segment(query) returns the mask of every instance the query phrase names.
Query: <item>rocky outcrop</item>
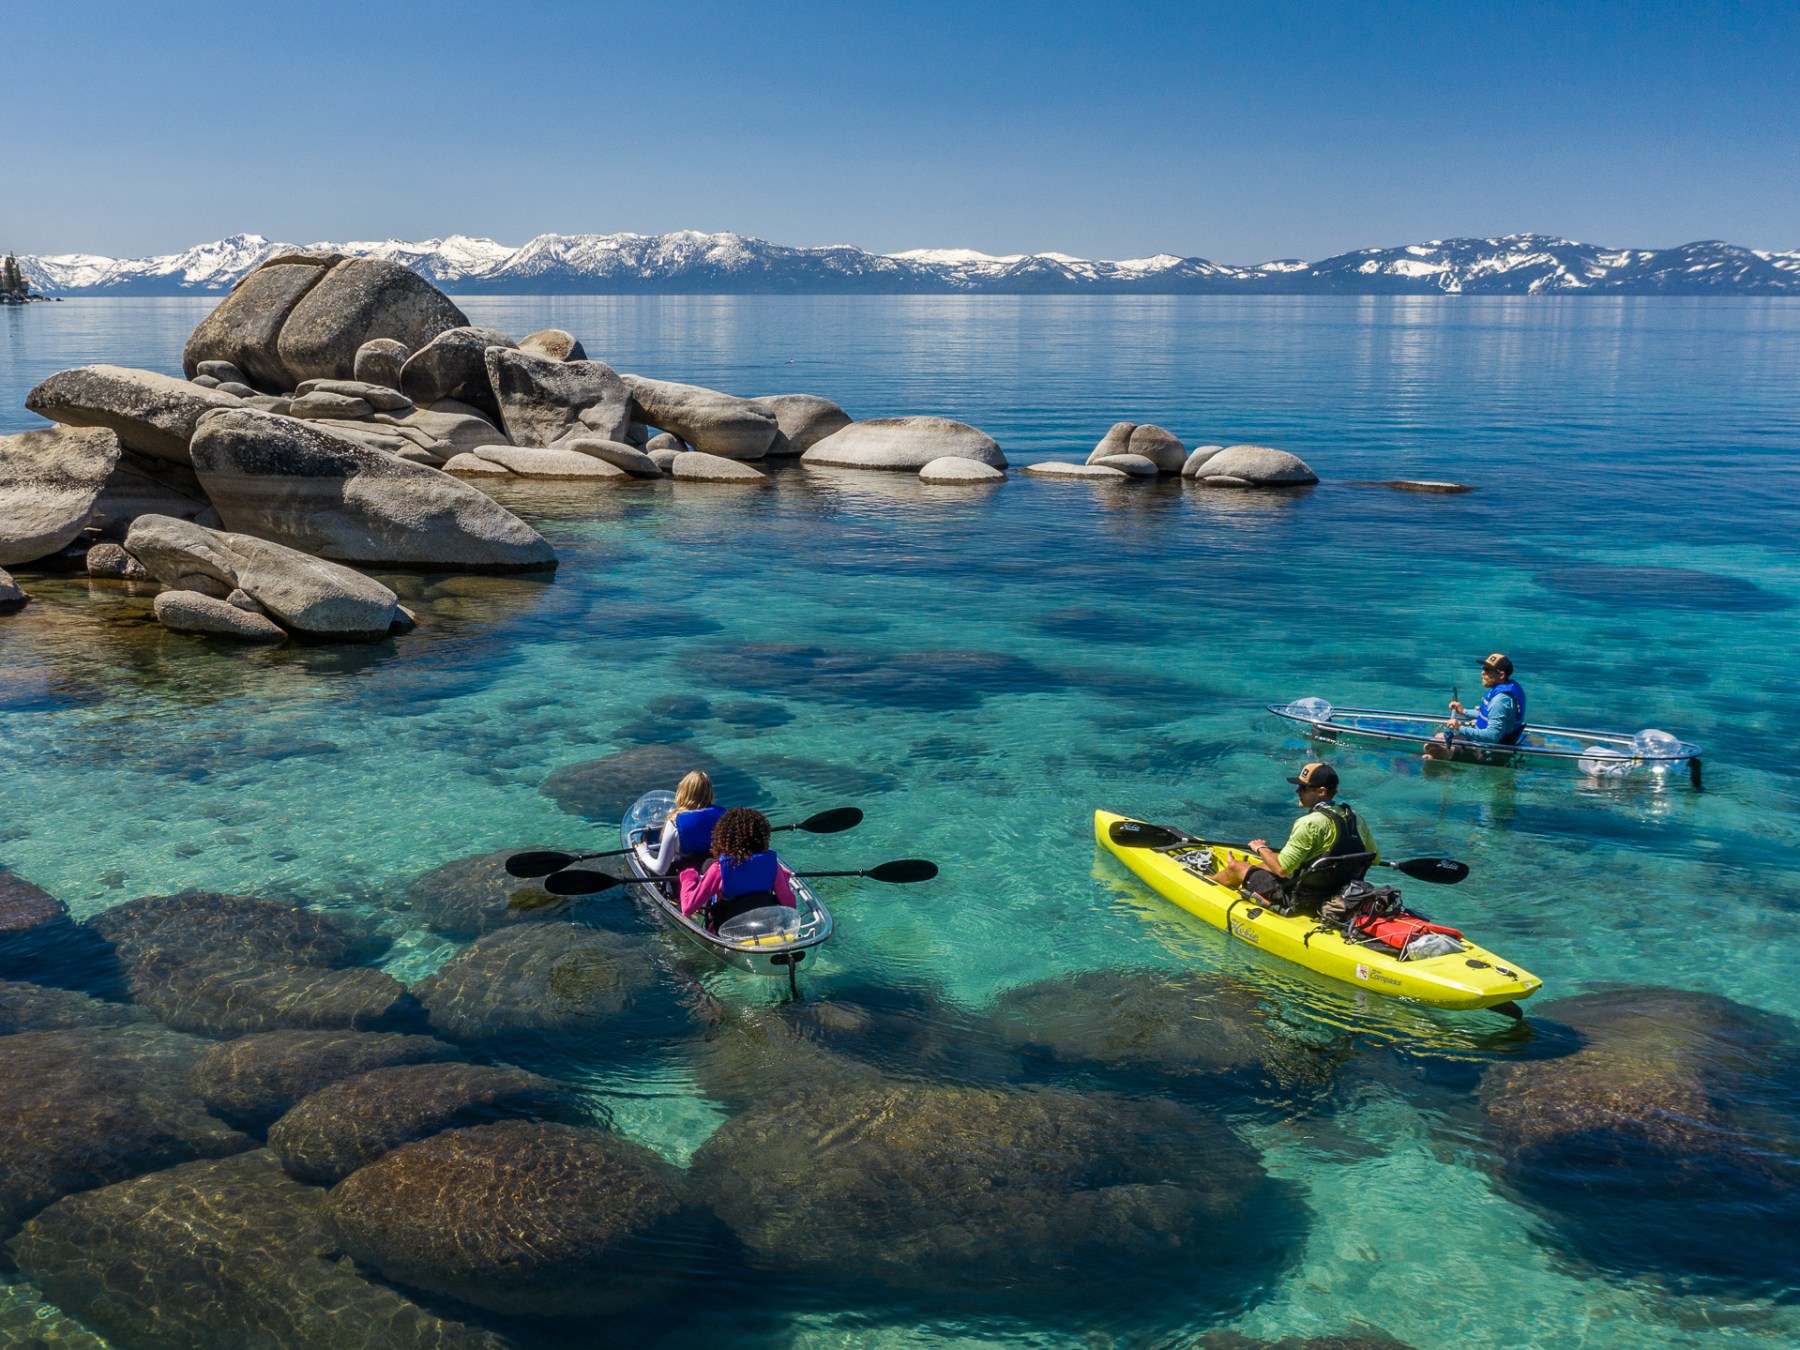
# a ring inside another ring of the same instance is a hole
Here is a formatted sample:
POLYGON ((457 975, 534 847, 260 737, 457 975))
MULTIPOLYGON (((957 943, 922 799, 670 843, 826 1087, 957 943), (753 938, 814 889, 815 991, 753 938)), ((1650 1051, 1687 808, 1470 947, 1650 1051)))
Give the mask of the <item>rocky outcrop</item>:
POLYGON ((509 469, 497 462, 488 460, 473 452, 460 452, 453 455, 441 465, 442 470, 449 474, 460 476, 504 478, 513 476, 509 469))
POLYGON ((0 974, 17 974, 38 977, 44 964, 54 958, 58 948, 67 949, 73 946, 74 930, 67 906, 54 895, 4 867, 0 867, 0 974))
POLYGON ((233 606, 226 601, 194 591, 166 590, 154 597, 153 608, 156 619, 171 631, 233 638, 253 642, 278 643, 285 641, 288 635, 280 626, 259 613, 248 612, 233 606))
POLYGON ((373 338, 392 338, 416 352, 446 329, 468 326, 461 311, 425 279, 400 264, 376 259, 344 259, 304 292, 282 323, 276 348, 282 365, 296 383, 312 378, 353 379, 356 352, 373 338))
POLYGON ((250 1347, 319 1350, 507 1350, 504 1339, 425 1310, 394 1290, 364 1278, 336 1256, 325 1191, 289 1179, 266 1149, 220 1160, 189 1163, 67 1199, 39 1215, 10 1246, 11 1258, 55 1301, 119 1345, 190 1350, 246 1350, 250 1347))
POLYGON ((1186 478, 1193 478, 1197 476, 1200 468, 1225 447, 1218 445, 1203 445, 1194 449, 1185 461, 1181 470, 1181 475, 1186 478))
POLYGON ((652 993, 658 982, 651 951, 642 937, 559 923, 539 923, 506 928, 483 936, 413 989, 437 1034, 461 1043, 566 1041, 603 1030, 616 1043, 624 1026, 670 1011, 652 993))
POLYGON ((1288 452, 1266 446, 1242 444, 1225 447, 1194 468, 1191 476, 1203 482, 1219 478, 1230 478, 1256 487, 1284 487, 1316 484, 1319 480, 1313 470, 1300 458, 1288 452))
POLYGON ((74 1028, 122 1026, 152 1021, 148 1013, 129 1005, 101 1000, 82 992, 10 980, 0 980, 0 1037, 26 1032, 67 1030, 74 1028))
POLYGON ((517 349, 511 338, 496 330, 472 326, 453 328, 437 335, 407 360, 397 387, 418 404, 427 407, 451 396, 498 420, 500 412, 487 371, 486 354, 489 348, 517 349))
POLYGON ((147 515, 134 522, 125 548, 165 585, 178 586, 195 574, 210 576, 228 588, 240 588, 287 630, 308 637, 327 640, 379 640, 386 637, 396 618, 397 595, 384 585, 353 570, 259 538, 213 530, 185 521, 147 515))
POLYGON ((772 456, 802 454, 819 441, 851 424, 852 419, 838 404, 819 396, 806 394, 786 394, 756 398, 753 402, 771 410, 776 418, 779 434, 767 453, 772 456))
POLYGON ((250 410, 214 413, 203 420, 193 442, 195 468, 228 527, 341 562, 409 568, 479 571, 541 570, 555 566, 555 553, 538 533, 480 492, 439 471, 364 447, 295 419, 250 410))
POLYGON ((7 1084, 0 1122, 0 1235, 8 1235, 25 1219, 60 1197, 195 1158, 222 1156, 252 1147, 252 1140, 206 1113, 185 1085, 185 1074, 204 1052, 208 1043, 149 1025, 24 1032, 0 1037, 0 1082, 7 1084))
POLYGON ((1188 452, 1184 444, 1170 432, 1160 426, 1141 424, 1133 428, 1126 453, 1144 457, 1153 462, 1162 474, 1179 474, 1187 462, 1188 452))
POLYGON ((528 354, 558 361, 587 361, 588 356, 581 342, 570 333, 564 330, 551 328, 529 334, 518 343, 518 349, 528 354))
POLYGON ((634 417, 649 426, 675 434, 695 450, 728 459, 753 460, 764 457, 780 430, 775 412, 762 404, 702 387, 625 374, 634 417))
POLYGON ((916 471, 935 460, 950 457, 970 459, 1003 470, 1008 464, 998 444, 983 432, 967 424, 940 417, 916 416, 875 419, 851 424, 817 442, 801 456, 804 464, 835 467, 916 471))
POLYGON ((1093 464, 1078 464, 1060 461, 1047 461, 1027 466, 1022 471, 1038 477, 1069 479, 1089 479, 1116 482, 1124 481, 1129 477, 1124 471, 1114 466, 1093 464))
POLYGON ((1087 464, 1092 464, 1103 458, 1128 453, 1131 434, 1137 425, 1129 422, 1117 422, 1106 432, 1086 460, 1087 464))
POLYGON ((448 1063, 428 1063, 381 1068, 332 1083, 304 1099, 269 1129, 269 1142, 286 1171, 297 1179, 330 1186, 402 1145, 443 1131, 510 1118, 551 1116, 558 1119, 579 1117, 573 1098, 556 1081, 512 1067, 448 1063))
POLYGON ((444 1061, 460 1058, 454 1048, 429 1036, 344 1030, 284 1030, 242 1036, 209 1048, 190 1068, 187 1082, 213 1112, 229 1120, 252 1126, 272 1122, 330 1083, 386 1066, 444 1061))
POLYGON ((1126 453, 1105 456, 1091 461, 1090 467, 1103 467, 1115 469, 1129 477, 1140 478, 1155 478, 1159 471, 1156 464, 1146 457, 1136 454, 1126 453))
POLYGON ((1005 480, 1005 475, 1002 471, 975 460, 953 457, 947 457, 931 461, 919 471, 920 481, 926 484, 956 486, 997 483, 1005 480))
POLYGON ((694 1180, 758 1266, 824 1275, 848 1269, 900 1286, 981 1296, 1005 1287, 1013 1297, 1053 1295, 1074 1280, 1086 1291, 1114 1281, 1153 1289, 1178 1270, 1186 1288, 1232 1278, 1222 1265, 1279 1261, 1296 1238, 1297 1217, 1250 1149, 1207 1116, 1171 1103, 1052 1091, 991 1090, 939 1084, 853 1080, 776 1092, 721 1125, 694 1157, 694 1180))
POLYGON ((388 412, 378 411, 370 415, 363 425, 370 430, 387 429, 445 460, 455 454, 492 444, 505 443, 507 437, 494 423, 456 400, 443 400, 431 408, 388 412))
POLYGON ((277 347, 283 326, 299 302, 327 274, 332 264, 340 260, 333 254, 268 263, 245 276, 193 331, 183 352, 183 369, 188 376, 212 372, 215 364, 228 364, 261 389, 279 392, 293 389, 299 380, 284 363, 277 347))
POLYGON ((123 452, 95 501, 88 523, 114 540, 123 540, 133 520, 143 515, 171 516, 217 527, 220 519, 190 466, 181 466, 127 450, 123 452))
POLYGON ((683 1232, 679 1173, 648 1150, 607 1133, 564 1125, 515 1122, 458 1129, 402 1146, 342 1181, 329 1193, 329 1210, 346 1251, 397 1284, 447 1294, 496 1312, 558 1317, 614 1314, 666 1290, 681 1271, 669 1258, 683 1232))
POLYGON ((86 570, 89 577, 121 580, 150 580, 151 576, 147 569, 120 545, 109 541, 102 541, 91 546, 88 550, 86 558, 86 570))
POLYGON ((71 429, 62 427, 0 437, 0 566, 28 563, 58 552, 76 539, 90 519, 99 493, 122 454, 117 434, 107 429, 71 429))
POLYGON ((546 448, 530 448, 505 445, 483 446, 472 452, 476 457, 499 466, 516 476, 528 478, 601 480, 626 481, 630 476, 625 471, 602 459, 575 451, 560 445, 546 448))
MULTIPOLYGON (((672 475, 675 461, 682 454, 687 452, 678 446, 653 448, 647 451, 648 456, 664 475, 672 475)), ((670 440, 676 439, 670 436, 670 440)))
POLYGON ((405 344, 390 338, 376 338, 363 343, 357 350, 353 363, 353 378, 358 381, 381 385, 394 390, 400 390, 403 369, 411 353, 405 344))
POLYGON ((58 372, 38 384, 26 396, 26 408, 48 419, 68 426, 104 428, 115 433, 125 448, 180 465, 191 465, 189 445, 201 417, 210 411, 242 408, 241 399, 156 372, 106 365, 94 365, 58 372))
POLYGON ((670 463, 669 474, 679 481, 742 484, 752 486, 768 486, 770 481, 765 474, 744 462, 701 451, 695 450, 676 456, 670 463))
POLYGON ((624 380, 606 364, 595 361, 560 361, 519 351, 490 346, 485 357, 488 378, 507 438, 517 446, 546 447, 566 436, 590 430, 609 440, 625 440, 630 420, 629 394, 624 380))
POLYGON ((573 451, 599 459, 625 472, 633 477, 654 478, 663 476, 662 471, 649 454, 623 442, 608 440, 596 435, 574 435, 557 442, 555 449, 573 451))

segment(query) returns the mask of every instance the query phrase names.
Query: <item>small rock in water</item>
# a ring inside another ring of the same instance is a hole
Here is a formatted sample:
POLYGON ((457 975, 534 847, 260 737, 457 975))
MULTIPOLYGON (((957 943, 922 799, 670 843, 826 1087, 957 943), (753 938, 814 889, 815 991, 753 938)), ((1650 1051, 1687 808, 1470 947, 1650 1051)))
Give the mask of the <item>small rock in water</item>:
POLYGON ((1132 453, 1111 455, 1091 461, 1091 467, 1111 467, 1133 478, 1155 478, 1159 471, 1155 462, 1144 456, 1132 453))
POLYGON ((998 469, 1007 468, 1006 457, 994 439, 973 426, 947 418, 928 416, 909 416, 853 422, 816 442, 801 458, 807 465, 884 470, 906 470, 915 472, 938 458, 953 457, 972 459, 998 469))
POLYGON ((820 396, 804 394, 785 394, 759 397, 753 401, 774 411, 780 433, 768 452, 771 456, 802 454, 823 439, 851 424, 853 419, 836 403, 820 396))
POLYGON ((169 590, 157 594, 154 603, 155 617, 171 631, 231 637, 256 642, 284 642, 288 636, 283 629, 265 616, 246 612, 231 605, 228 601, 195 591, 169 590))
POLYGON ((11 575, 0 568, 0 614, 9 613, 22 608, 30 598, 18 585, 11 575))
POLYGON ((579 340, 565 330, 551 328, 529 334, 518 343, 518 349, 523 352, 553 360, 564 361, 583 361, 588 359, 587 353, 579 340))
POLYGON ((1023 472, 1037 476, 1055 478, 1107 480, 1115 482, 1126 481, 1128 476, 1122 469, 1110 465, 1078 464, 1061 461, 1048 461, 1024 467, 1023 472))
POLYGON ((734 460, 762 459, 780 432, 775 412, 763 405, 707 388, 625 374, 634 419, 676 435, 699 452, 734 460))
POLYGON ((1377 484, 1398 491, 1414 493, 1451 495, 1467 493, 1473 491, 1472 486, 1446 481, 1418 480, 1386 480, 1377 484))
POLYGON ((946 457, 932 461, 919 470, 920 481, 927 484, 955 486, 998 483, 1005 480, 1005 473, 979 461, 958 457, 946 457))
POLYGON ((473 452, 477 457, 499 465, 518 477, 559 479, 626 480, 630 476, 626 471, 603 459, 559 446, 544 448, 495 445, 480 447, 473 452))
POLYGON ((1319 480, 1315 472, 1298 456, 1272 447, 1248 444, 1225 446, 1196 469, 1195 476, 1206 481, 1227 476, 1256 487, 1284 487, 1316 484, 1319 480))
POLYGON ((195 370, 195 379, 211 379, 215 384, 224 383, 249 384, 250 382, 242 371, 233 363, 225 360, 205 360, 197 363, 195 370))
POLYGON ((770 481, 766 474, 744 462, 697 450, 676 456, 670 463, 669 474, 679 481, 739 484, 750 486, 767 486, 770 481))
POLYGON ((95 578, 133 580, 148 580, 151 575, 141 562, 129 553, 119 544, 104 540, 90 547, 86 559, 88 575, 95 578))
POLYGON ((1132 432, 1136 429, 1136 424, 1128 422, 1117 422, 1108 430, 1087 457, 1086 463, 1093 464, 1101 459, 1130 452, 1130 440, 1132 432))
POLYGON ((1188 478, 1197 478, 1203 466, 1226 447, 1218 445, 1203 445, 1198 447, 1189 455, 1180 471, 1182 476, 1188 478))

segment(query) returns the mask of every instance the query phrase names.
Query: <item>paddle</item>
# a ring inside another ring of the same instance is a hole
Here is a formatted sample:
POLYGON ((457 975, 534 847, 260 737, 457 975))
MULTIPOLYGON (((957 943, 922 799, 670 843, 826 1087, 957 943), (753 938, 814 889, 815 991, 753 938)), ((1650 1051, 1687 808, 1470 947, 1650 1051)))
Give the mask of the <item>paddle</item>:
MULTIPOLYGON (((604 851, 573 853, 558 851, 533 851, 514 854, 506 860, 505 869, 513 877, 534 878, 565 870, 577 862, 609 857, 622 856, 631 852, 630 847, 604 851)), ((862 822, 865 814, 857 807, 841 807, 818 813, 800 822, 772 827, 772 832, 795 830, 817 834, 838 833, 852 828, 862 822)))
MULTIPOLYGON (((1195 846, 1241 849, 1242 845, 1198 838, 1173 828, 1129 820, 1117 820, 1110 826, 1108 832, 1112 842, 1121 846, 1160 850, 1195 846)), ((1470 870, 1466 863, 1446 858, 1416 858, 1394 862, 1382 862, 1377 865, 1393 868, 1416 880, 1444 884, 1455 884, 1467 878, 1470 870)))
MULTIPOLYGON (((801 878, 836 877, 863 877, 891 884, 908 884, 930 880, 939 874, 935 862, 919 859, 902 859, 890 861, 869 869, 802 872, 792 874, 801 878)), ((590 894, 630 884, 640 878, 621 878, 594 871, 572 870, 554 874, 545 879, 544 887, 550 894, 560 896, 590 894)), ((509 908, 537 908, 546 902, 534 899, 534 903, 509 904, 509 908)))

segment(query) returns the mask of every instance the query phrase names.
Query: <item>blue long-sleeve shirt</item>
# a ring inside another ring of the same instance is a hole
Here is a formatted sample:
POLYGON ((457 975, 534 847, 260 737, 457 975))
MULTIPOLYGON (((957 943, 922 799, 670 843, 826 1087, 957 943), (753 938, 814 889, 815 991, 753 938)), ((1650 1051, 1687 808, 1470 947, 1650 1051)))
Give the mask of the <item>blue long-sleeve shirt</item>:
POLYGON ((1510 694, 1495 689, 1487 696, 1485 728, 1475 727, 1472 716, 1455 733, 1457 739, 1482 744, 1506 744, 1523 726, 1522 710, 1510 694))

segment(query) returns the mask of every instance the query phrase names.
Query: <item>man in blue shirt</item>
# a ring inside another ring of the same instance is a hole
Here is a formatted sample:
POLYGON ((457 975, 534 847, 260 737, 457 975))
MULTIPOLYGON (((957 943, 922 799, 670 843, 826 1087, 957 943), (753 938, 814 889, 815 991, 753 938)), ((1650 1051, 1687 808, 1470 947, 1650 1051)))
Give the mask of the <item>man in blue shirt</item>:
POLYGON ((1448 704, 1453 716, 1447 724, 1447 732, 1426 745, 1423 751, 1425 758, 1451 758, 1454 747, 1468 745, 1483 760, 1490 751, 1515 746, 1524 733, 1526 698, 1524 689, 1513 677, 1513 664, 1504 653, 1495 653, 1488 656, 1481 666, 1481 678, 1485 692, 1472 716, 1459 700, 1448 704))

